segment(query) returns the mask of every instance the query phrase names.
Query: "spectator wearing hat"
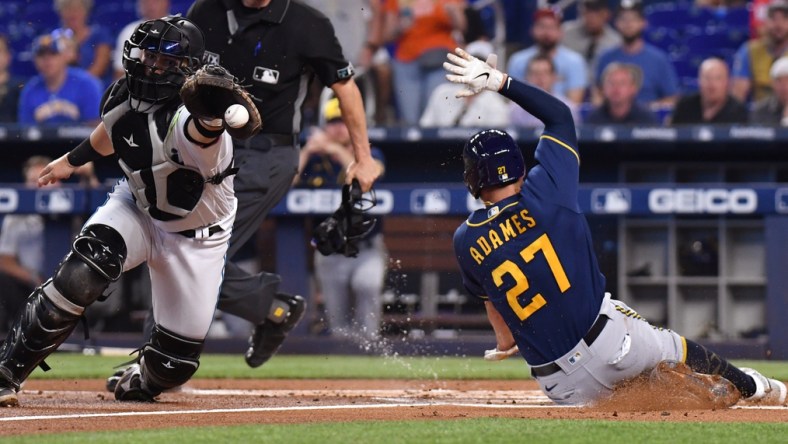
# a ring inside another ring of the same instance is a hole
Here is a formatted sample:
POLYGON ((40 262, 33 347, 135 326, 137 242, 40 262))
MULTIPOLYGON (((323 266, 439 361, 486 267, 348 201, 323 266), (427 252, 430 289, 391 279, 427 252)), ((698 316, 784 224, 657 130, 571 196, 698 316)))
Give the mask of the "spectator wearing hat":
MULTIPOLYGON (((323 256, 316 250, 314 254, 314 266, 316 286, 319 290, 319 299, 323 304, 331 336, 348 337, 358 340, 373 340, 378 338, 382 313, 382 295, 388 260, 382 233, 383 220, 379 218, 372 230, 360 243, 358 257, 346 257, 342 255, 323 256)), ((348 128, 342 120, 339 101, 335 98, 326 102, 322 110, 325 123, 322 128, 314 128, 301 151, 299 161, 299 173, 296 186, 311 188, 334 189, 341 187, 345 182, 345 172, 354 159, 348 128)), ((384 156, 379 149, 372 147, 370 152, 382 171, 384 170, 384 156)))
MULTIPOLYGON (((538 54, 529 61, 526 76, 526 81, 531 85, 538 87, 554 96, 566 104, 569 108, 572 114, 575 125, 580 125, 580 118, 578 112, 578 106, 564 96, 554 92, 554 86, 557 80, 557 76, 555 66, 551 58, 545 55, 538 54)), ((544 128, 544 123, 526 111, 514 102, 509 102, 509 112, 511 125, 531 128, 544 128)))
POLYGON ((773 81, 770 76, 770 68, 775 60, 788 52, 788 0, 772 0, 767 9, 767 15, 760 29, 761 37, 745 42, 734 56, 733 71, 733 79, 731 92, 735 98, 743 102, 750 100, 759 101, 771 95, 773 81))
POLYGON ((642 8, 642 4, 634 0, 622 0, 616 15, 615 25, 623 40, 622 44, 607 51, 600 55, 596 71, 595 78, 600 79, 602 73, 608 65, 615 62, 635 65, 639 66, 643 74, 642 82, 638 95, 639 102, 649 105, 661 105, 672 106, 678 97, 679 87, 676 71, 665 52, 658 48, 645 42, 642 34, 648 25, 642 8))
POLYGON ((678 100, 671 119, 672 124, 721 124, 746 123, 748 119, 748 111, 746 106, 729 94, 730 78, 728 66, 721 58, 708 58, 701 63, 698 76, 699 92, 683 96, 678 100))
MULTIPOLYGON (((592 77, 600 54, 607 50, 620 45, 622 42, 621 35, 608 24, 611 17, 611 12, 607 0, 581 0, 578 7, 579 15, 577 19, 563 23, 562 28, 563 35, 562 44, 583 56, 589 69, 590 78, 592 77)), ((593 85, 593 78, 589 82, 593 85)))
POLYGON ((19 124, 60 124, 67 123, 93 125, 99 122, 99 109, 102 92, 102 87, 99 81, 83 69, 68 66, 68 59, 65 53, 67 43, 51 34, 38 36, 33 45, 34 63, 38 74, 30 79, 21 92, 18 115, 19 124))
POLYGON ((23 77, 13 75, 10 68, 13 59, 8 39, 4 34, 0 34, 0 122, 5 123, 13 123, 17 122, 17 115, 20 92, 24 83, 23 77))
POLYGON ((643 79, 643 73, 637 65, 613 62, 606 67, 601 76, 601 87, 603 98, 603 103, 592 111, 585 120, 590 124, 658 124, 657 117, 646 107, 637 101, 638 91, 643 79))
MULTIPOLYGON (((479 94, 468 97, 454 97, 458 89, 457 85, 450 82, 445 82, 436 88, 430 96, 427 106, 420 119, 419 125, 423 127, 450 127, 454 126, 503 128, 509 124, 509 113, 506 99, 499 94, 489 91, 484 91, 479 94)), ((468 53, 484 61, 493 51, 493 45, 487 41, 477 40, 465 48, 468 53)))
POLYGON ((525 49, 514 53, 510 58, 507 69, 509 75, 519 80, 525 80, 526 74, 526 68, 531 58, 538 54, 544 54, 550 57, 555 65, 558 79, 555 85, 555 92, 568 98, 577 105, 583 101, 588 83, 587 67, 583 57, 578 53, 560 44, 562 37, 560 14, 551 8, 541 8, 534 13, 531 33, 535 44, 525 49))
POLYGON ((755 103, 750 114, 750 121, 756 123, 764 125, 781 126, 788 126, 788 56, 782 56, 774 62, 770 70, 772 94, 755 103))

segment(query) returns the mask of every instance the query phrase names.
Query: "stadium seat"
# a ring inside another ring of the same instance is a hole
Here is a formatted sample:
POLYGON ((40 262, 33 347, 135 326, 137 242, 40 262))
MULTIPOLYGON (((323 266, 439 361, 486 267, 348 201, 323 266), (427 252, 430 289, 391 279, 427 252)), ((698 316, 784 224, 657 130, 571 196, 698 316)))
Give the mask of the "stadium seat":
POLYGON ((650 27, 644 32, 644 37, 647 42, 669 53, 675 52, 679 50, 681 41, 681 37, 679 31, 671 27, 650 27))
POLYGON ((47 32, 58 27, 60 23, 60 19, 53 7, 53 3, 48 1, 46 2, 38 1, 40 2, 32 2, 27 4, 21 8, 21 22, 47 32))
POLYGON ((689 36, 686 40, 686 46, 687 52, 697 56, 716 56, 727 59, 748 39, 748 31, 741 29, 725 29, 719 28, 714 32, 710 27, 707 32, 696 35, 689 36))

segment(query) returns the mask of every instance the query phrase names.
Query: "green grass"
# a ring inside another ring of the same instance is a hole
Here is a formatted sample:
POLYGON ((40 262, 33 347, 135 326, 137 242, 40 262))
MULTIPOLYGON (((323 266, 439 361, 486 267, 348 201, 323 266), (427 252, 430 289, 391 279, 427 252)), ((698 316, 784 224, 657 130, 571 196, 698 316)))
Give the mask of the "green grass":
MULTIPOLYGON (((251 369, 245 363, 241 355, 204 355, 195 378, 206 378, 280 379, 284 378, 303 379, 323 378, 336 379, 368 378, 373 379, 520 379, 530 378, 526 363, 521 359, 515 358, 493 363, 485 361, 480 357, 395 357, 323 355, 305 356, 278 355, 259 369, 251 369)), ((78 354, 56 353, 46 360, 53 370, 44 374, 40 369, 33 373, 32 378, 72 379, 81 378, 105 378, 113 372, 113 368, 127 360, 122 357, 83 356, 78 354)), ((788 361, 733 361, 738 365, 756 368, 764 374, 788 382, 788 361)))
POLYGON ((788 424, 766 423, 717 423, 623 422, 581 420, 529 420, 494 418, 445 421, 408 421, 294 424, 284 425, 251 425, 232 427, 181 428, 122 432, 68 433, 10 438, 7 442, 16 443, 40 442, 55 443, 129 443, 152 442, 182 443, 268 442, 329 444, 354 442, 365 443, 540 443, 689 443, 740 444, 744 442, 783 442, 788 433, 788 424))

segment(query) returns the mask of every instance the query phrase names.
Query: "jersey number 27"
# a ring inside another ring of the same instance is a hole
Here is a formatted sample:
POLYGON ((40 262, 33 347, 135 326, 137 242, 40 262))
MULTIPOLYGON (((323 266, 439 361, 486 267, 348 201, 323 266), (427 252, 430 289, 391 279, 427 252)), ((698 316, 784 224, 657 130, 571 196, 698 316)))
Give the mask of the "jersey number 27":
MULTIPOLYGON (((519 266, 510 260, 506 260, 492 271, 492 277, 495 284, 500 288, 503 284, 503 277, 507 274, 511 275, 515 282, 514 286, 506 292, 507 300, 510 306, 522 322, 548 303, 541 294, 537 293, 525 307, 520 304, 519 297, 530 288, 528 279, 519 266)), ((537 252, 542 251, 559 289, 563 293, 569 289, 571 285, 549 238, 546 232, 519 252, 526 264, 533 261, 537 252)))

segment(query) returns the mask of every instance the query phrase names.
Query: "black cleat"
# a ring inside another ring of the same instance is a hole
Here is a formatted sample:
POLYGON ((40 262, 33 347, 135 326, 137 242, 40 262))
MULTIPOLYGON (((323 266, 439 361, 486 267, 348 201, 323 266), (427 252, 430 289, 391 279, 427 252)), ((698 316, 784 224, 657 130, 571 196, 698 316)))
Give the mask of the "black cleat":
POLYGON ((125 368, 115 371, 113 375, 107 378, 106 383, 106 388, 108 392, 114 393, 115 388, 123 375, 125 371, 125 368))
POLYGON ((155 398, 157 394, 153 393, 146 389, 142 381, 141 368, 139 364, 133 364, 125 370, 119 381, 117 383, 114 392, 116 400, 121 401, 148 402, 155 402, 155 398))
POLYGON ((15 407, 19 405, 16 390, 12 387, 8 387, 1 382, 0 383, 0 407, 15 407))
POLYGON ((292 296, 284 293, 280 293, 275 296, 277 300, 284 303, 289 307, 289 311, 283 321, 278 323, 268 320, 256 326, 249 340, 250 346, 245 355, 245 359, 248 365, 253 368, 259 367, 269 360, 278 350, 284 341, 287 335, 299 322, 305 314, 306 302, 303 297, 298 295, 292 296))

